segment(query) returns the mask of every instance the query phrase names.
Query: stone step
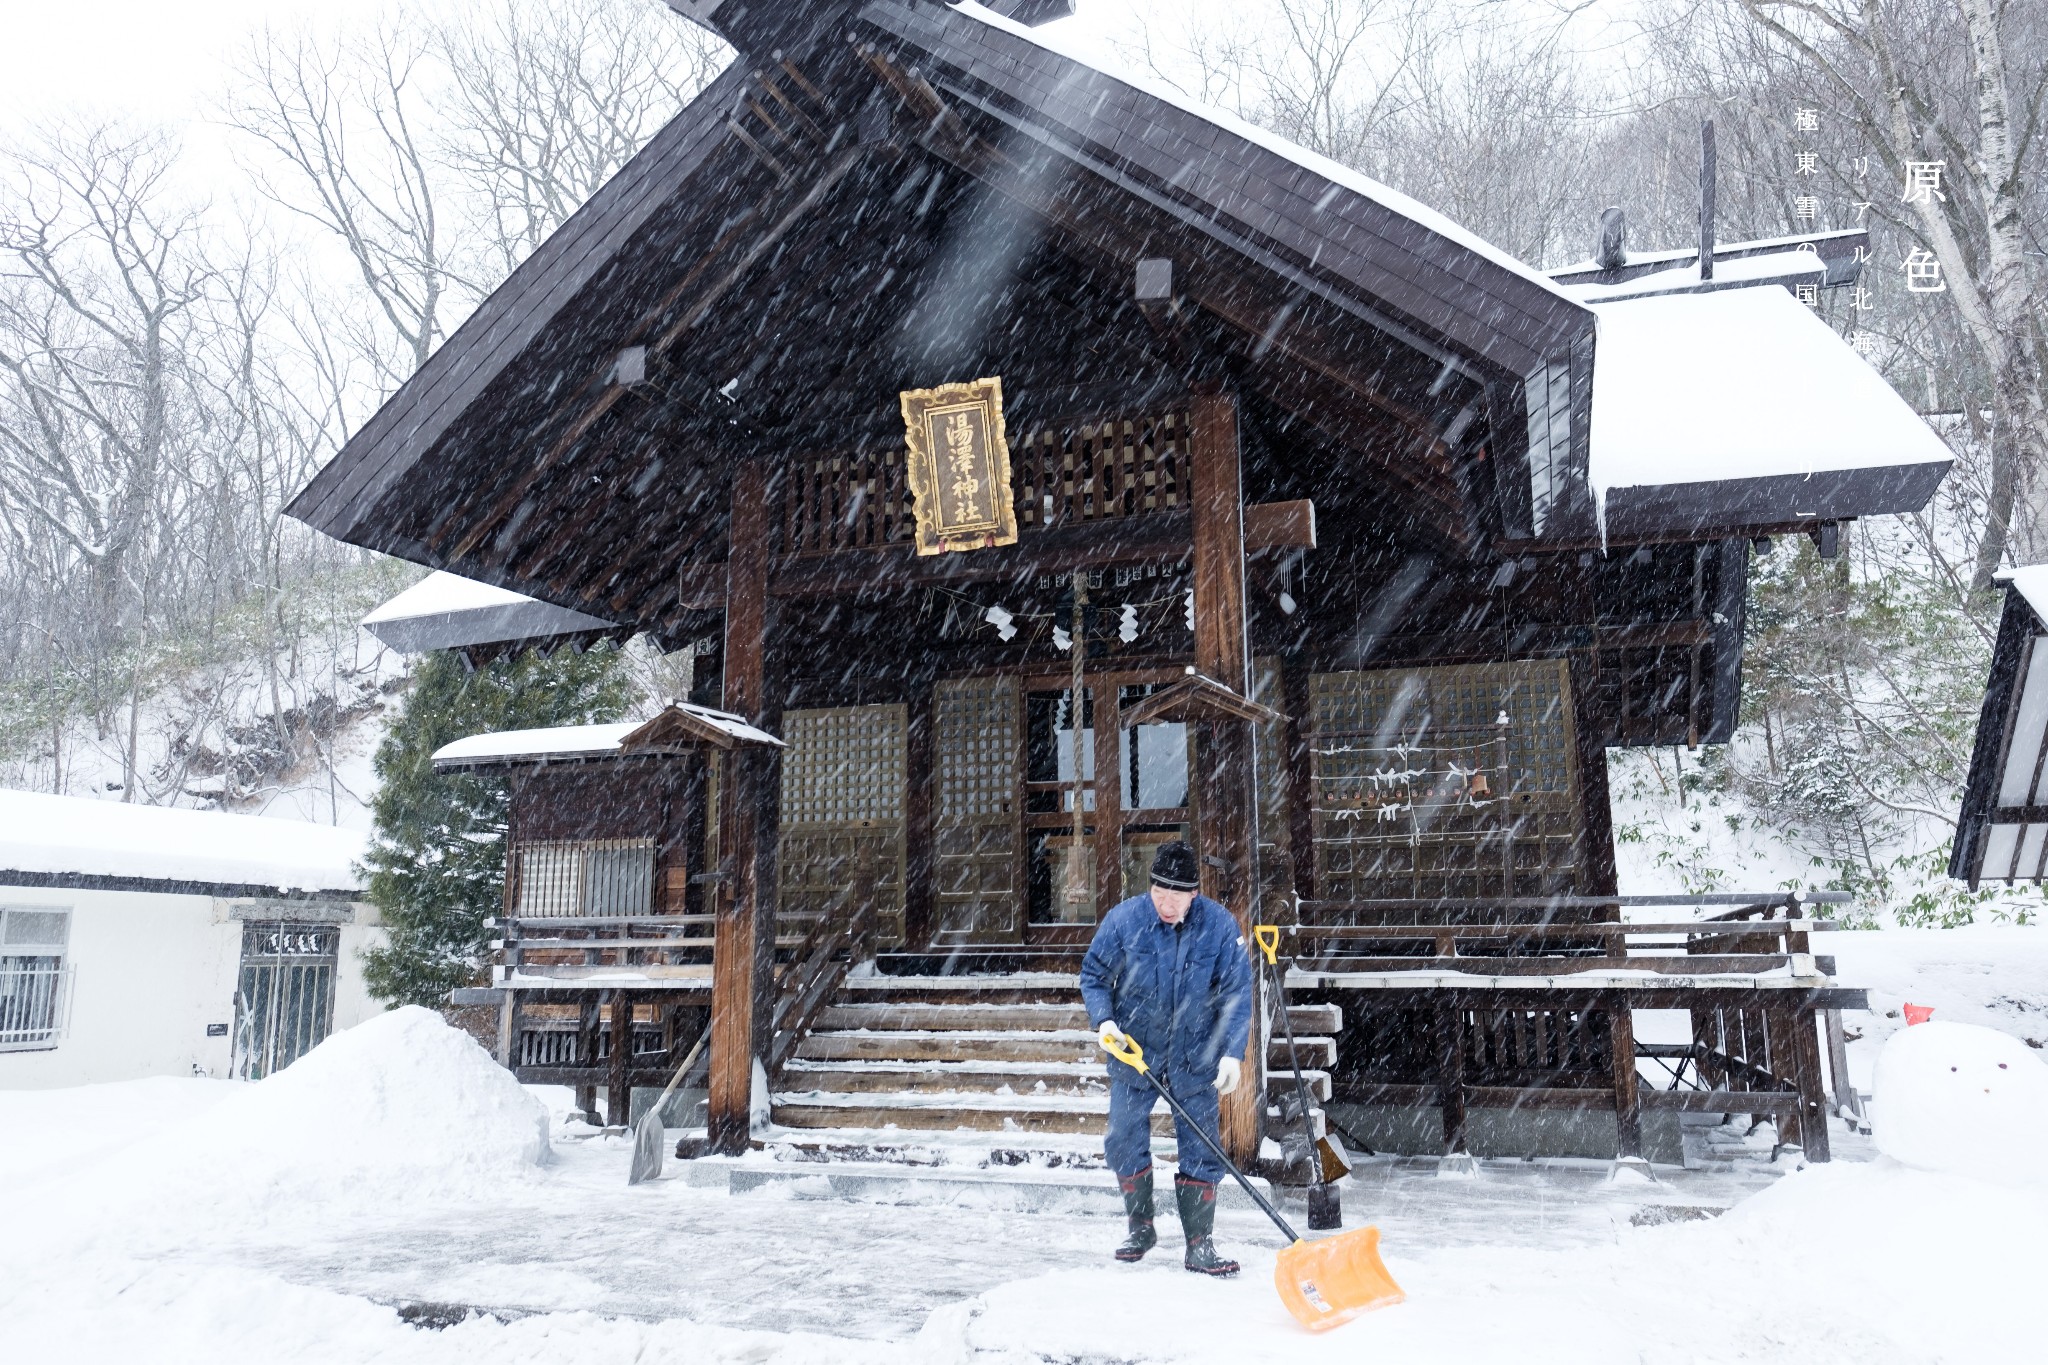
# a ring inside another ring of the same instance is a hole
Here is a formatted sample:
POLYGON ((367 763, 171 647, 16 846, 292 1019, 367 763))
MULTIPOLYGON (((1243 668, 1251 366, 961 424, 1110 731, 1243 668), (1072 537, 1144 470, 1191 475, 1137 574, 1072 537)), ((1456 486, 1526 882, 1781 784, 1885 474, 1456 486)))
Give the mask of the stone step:
POLYGON ((884 1062, 795 1062, 784 1068, 777 1089, 788 1092, 817 1091, 844 1093, 997 1093, 1105 1096, 1108 1092, 1107 1073, 1099 1064, 1055 1063, 1000 1065, 957 1063, 933 1065, 901 1065, 884 1062))
MULTIPOLYGON (((983 1093, 1107 1095, 1108 1073, 1097 1063, 973 1063, 899 1064, 887 1062, 797 1060, 785 1067, 778 1088, 786 1092, 873 1093, 983 1093)), ((1330 1072, 1319 1069, 1303 1069, 1303 1082, 1316 1102, 1326 1102, 1331 1096, 1330 1072)), ((1275 1100, 1293 1092, 1292 1072, 1280 1070, 1268 1074, 1268 1094, 1275 1100)))
MULTIPOLYGON (((934 1103, 916 1104, 901 1096, 846 1096, 846 1102, 827 1102, 816 1096, 774 1098, 772 1120, 783 1128, 893 1130, 947 1133, 964 1129, 992 1132, 1102 1134, 1107 1126, 1107 1096, 1096 1102, 1085 1098, 1060 1097, 1033 1105, 1026 1097, 963 1096, 932 1096, 934 1103)), ((1162 1107, 1151 1118, 1154 1136, 1171 1136, 1173 1119, 1162 1107)))
POLYGON ((1030 972, 997 974, 926 976, 874 975, 847 978, 834 1002, 840 1004, 869 1003, 1049 1004, 1072 1005, 1079 1000, 1079 977, 1074 973, 1030 972))
MULTIPOLYGON (((1084 1007, 1077 1003, 957 1001, 903 1001, 873 1002, 844 995, 821 1013, 814 1027, 818 1030, 844 1029, 1014 1031, 1086 1030, 1091 1026, 1084 1007)), ((1334 1034, 1341 1029, 1341 1009, 1334 1005, 1298 1005, 1290 1007, 1289 1018, 1297 1037, 1334 1034)))
POLYGON ((1031 1033, 983 1032, 872 1031, 812 1032, 798 1044, 797 1059, 810 1061, 853 1060, 951 1062, 1094 1062, 1102 1055, 1093 1034, 1082 1031, 1031 1033))
MULTIPOLYGON (((1094 1034, 1079 1030, 1033 1032, 888 1030, 875 1029, 852 1031, 817 1031, 806 1036, 798 1045, 796 1058, 809 1061, 1037 1062, 1100 1063, 1103 1055, 1094 1034)), ((1331 1038, 1297 1038, 1296 1054, 1303 1071, 1334 1066, 1337 1048, 1331 1038)), ((1268 1052, 1268 1070, 1289 1068, 1286 1042, 1271 1041, 1268 1052)))

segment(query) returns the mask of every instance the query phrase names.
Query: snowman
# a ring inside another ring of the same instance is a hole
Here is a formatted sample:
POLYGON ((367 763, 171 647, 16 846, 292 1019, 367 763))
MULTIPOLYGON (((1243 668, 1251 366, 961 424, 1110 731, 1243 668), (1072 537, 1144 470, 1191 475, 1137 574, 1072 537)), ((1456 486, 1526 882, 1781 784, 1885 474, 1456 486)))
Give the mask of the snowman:
POLYGON ((2039 1156, 2048 1130, 2048 1067, 2018 1039, 1989 1028, 1928 1019, 1901 1030, 1884 1045, 1873 1078, 1873 1134, 1880 1152, 1906 1166, 2010 1184, 2048 1184, 2048 1164, 2039 1156))

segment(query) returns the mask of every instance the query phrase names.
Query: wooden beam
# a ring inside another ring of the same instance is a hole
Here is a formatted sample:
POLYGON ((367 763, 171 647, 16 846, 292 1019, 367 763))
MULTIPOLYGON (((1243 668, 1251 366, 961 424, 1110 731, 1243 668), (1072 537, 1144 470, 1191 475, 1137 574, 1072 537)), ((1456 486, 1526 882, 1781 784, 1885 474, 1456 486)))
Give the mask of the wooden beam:
POLYGON ((1190 553, 1191 514, 1170 511, 1049 528, 1022 536, 1017 544, 957 554, 916 557, 908 544, 808 557, 783 556, 775 565, 769 589, 777 597, 835 597, 886 596, 908 588, 991 581, 1030 582, 1039 576, 1107 565, 1181 560, 1190 553))
MULTIPOLYGON (((710 1150, 726 1154, 744 1153, 751 1137, 749 1114, 755 1061, 765 1057, 773 1037, 768 1028, 774 993, 773 950, 775 931, 772 887, 764 884, 761 853, 764 838, 772 842, 775 794, 768 782, 770 764, 759 751, 730 751, 723 756, 719 807, 723 881, 714 931, 709 1126, 710 1150)), ((767 552, 769 517, 767 469, 759 460, 743 460, 734 469, 731 519, 733 552, 729 558, 723 658, 723 707, 758 725, 766 721, 767 552)))
MULTIPOLYGON (((1199 674, 1242 696, 1248 691, 1249 663, 1246 615, 1243 505, 1236 399, 1228 394, 1197 394, 1190 408, 1195 666, 1199 674)), ((1249 929, 1256 915, 1258 822, 1252 725, 1243 719, 1214 719, 1197 733, 1197 774, 1203 788, 1196 815, 1196 838, 1203 892, 1231 909, 1239 922, 1246 954, 1256 955, 1249 929)), ((1235 1160, 1249 1163, 1256 1155, 1266 1078, 1265 1059, 1255 1028, 1244 1065, 1244 1085, 1222 1101, 1221 1125, 1224 1144, 1235 1160)), ((1256 1007, 1262 978, 1254 962, 1253 987, 1256 1007)))
POLYGON ((1315 549, 1317 544, 1315 506, 1311 499, 1247 505, 1245 509, 1245 543, 1247 554, 1278 549, 1315 549))

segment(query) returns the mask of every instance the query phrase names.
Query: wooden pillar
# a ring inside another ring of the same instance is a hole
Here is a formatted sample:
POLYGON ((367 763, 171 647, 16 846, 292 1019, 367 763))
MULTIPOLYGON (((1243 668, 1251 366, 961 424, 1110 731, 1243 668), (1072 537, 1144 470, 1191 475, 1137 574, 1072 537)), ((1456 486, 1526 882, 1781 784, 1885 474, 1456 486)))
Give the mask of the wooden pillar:
POLYGON ((1819 1043, 1814 1010, 1790 1004, 1773 1012, 1770 1025, 1774 1034, 1771 1050, 1775 1069, 1783 1076, 1788 1070, 1798 1092, 1799 1101, 1795 1135, 1781 1135, 1786 1141, 1797 1141, 1809 1161, 1822 1162, 1831 1160, 1830 1136, 1827 1125, 1826 1090, 1822 1072, 1819 1043))
POLYGON ((518 1065, 519 1030, 521 1013, 516 990, 506 986, 501 994, 497 1046, 497 1059, 500 1065, 514 1070, 518 1065))
POLYGON ((935 929, 935 871, 933 815, 933 785, 935 776, 934 703, 932 680, 919 676, 911 682, 907 703, 906 750, 904 912, 906 948, 927 946, 935 929))
MULTIPOLYGON (((1209 393, 1195 396, 1190 414, 1195 665, 1199 672, 1243 695, 1248 692, 1249 671, 1242 491, 1236 399, 1231 394, 1209 393)), ((1244 951, 1256 957, 1249 930, 1257 912, 1258 816, 1254 737, 1249 722, 1229 721, 1201 726, 1197 752, 1202 791, 1195 831, 1204 893, 1230 907, 1244 932, 1244 951)), ((1242 1085, 1223 1101, 1220 1126, 1225 1147, 1236 1161, 1249 1164, 1257 1154, 1266 1062, 1260 1031, 1255 1025, 1245 1059, 1242 1085)), ((1263 1017, 1262 975, 1254 968, 1254 1020, 1263 1017)))
POLYGON ((606 1124, 612 1127, 624 1127, 630 1125, 630 1067, 632 1059, 632 1024, 634 1008, 630 994, 622 990, 611 992, 610 1017, 610 1053, 606 1084, 607 1091, 606 1124))
POLYGON ((1466 1097, 1464 1087, 1464 1059, 1465 1049, 1463 1009, 1452 1005, 1438 1005, 1435 1010, 1434 1029, 1438 1086, 1443 1128, 1444 1156, 1459 1156, 1468 1152, 1466 1097))
POLYGON ((1617 1160, 1641 1160, 1642 1153, 1641 1106, 1631 1008, 1620 991, 1609 995, 1607 1002, 1617 1125, 1617 1160))
POLYGON ((1301 658, 1289 658, 1282 664, 1282 690, 1287 717, 1284 729, 1286 746, 1289 851, 1292 859, 1292 889, 1299 900, 1315 899, 1315 873, 1312 732, 1312 695, 1308 662, 1301 658))
POLYGON ((1120 701, 1117 686, 1097 681, 1090 683, 1094 729, 1093 753, 1096 808, 1093 815, 1095 862, 1095 908, 1097 920, 1123 898, 1122 868, 1121 745, 1120 701))
MULTIPOLYGON (((768 1054, 774 991, 773 951, 775 935, 773 889, 765 874, 774 836, 776 799, 771 756, 754 749, 736 749, 724 755, 719 810, 722 893, 716 897, 708 1137, 711 1150, 725 1155, 745 1152, 750 1138, 749 1111, 755 1062, 768 1054)), ((723 707, 757 725, 773 725, 766 685, 767 585, 770 535, 768 469, 759 459, 743 459, 734 467, 723 650, 723 707)))
MULTIPOLYGON (((1610 791, 1607 773, 1604 722, 1596 705, 1600 673, 1595 655, 1575 652, 1568 660, 1568 678, 1572 696, 1573 741, 1579 774, 1580 838, 1577 885, 1580 894, 1598 896, 1616 895, 1618 880, 1614 848, 1610 791)), ((1619 919, 1618 911, 1610 918, 1619 919)))

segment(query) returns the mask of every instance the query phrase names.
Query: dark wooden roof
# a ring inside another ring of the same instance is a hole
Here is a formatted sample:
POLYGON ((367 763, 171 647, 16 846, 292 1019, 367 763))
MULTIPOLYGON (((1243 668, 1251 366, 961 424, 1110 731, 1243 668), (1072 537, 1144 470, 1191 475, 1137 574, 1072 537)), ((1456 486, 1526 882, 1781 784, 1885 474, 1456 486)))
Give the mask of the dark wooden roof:
MULTIPOLYGON (((655 603, 673 615, 678 567, 722 561, 725 472, 734 454, 890 441, 896 390, 979 373, 1004 372, 1014 421, 1130 409, 1224 366, 1276 443, 1316 455, 1324 483, 1315 486, 1300 455, 1275 456, 1273 498, 1358 499, 1359 535, 1425 537, 1456 550, 1516 527, 1513 512, 1488 508, 1517 484, 1531 392, 1559 409, 1542 429, 1572 433, 1554 467, 1583 482, 1593 315, 1553 286, 1400 196, 1051 51, 1024 32, 923 0, 874 0, 817 29, 808 49, 736 62, 527 260, 363 427, 290 506, 293 515, 340 539, 471 576, 629 626, 655 626, 655 603), (1171 258, 1175 300, 1165 317, 1136 307, 1129 282, 1136 260, 1171 258), (619 382, 617 360, 626 347, 648 348, 646 383, 619 382), (1490 444, 1492 467, 1475 480, 1471 460, 1490 444), (962 265, 989 260, 1003 267, 984 280, 962 265)), ((1590 531, 1590 504, 1559 497, 1551 530, 1590 531)))

